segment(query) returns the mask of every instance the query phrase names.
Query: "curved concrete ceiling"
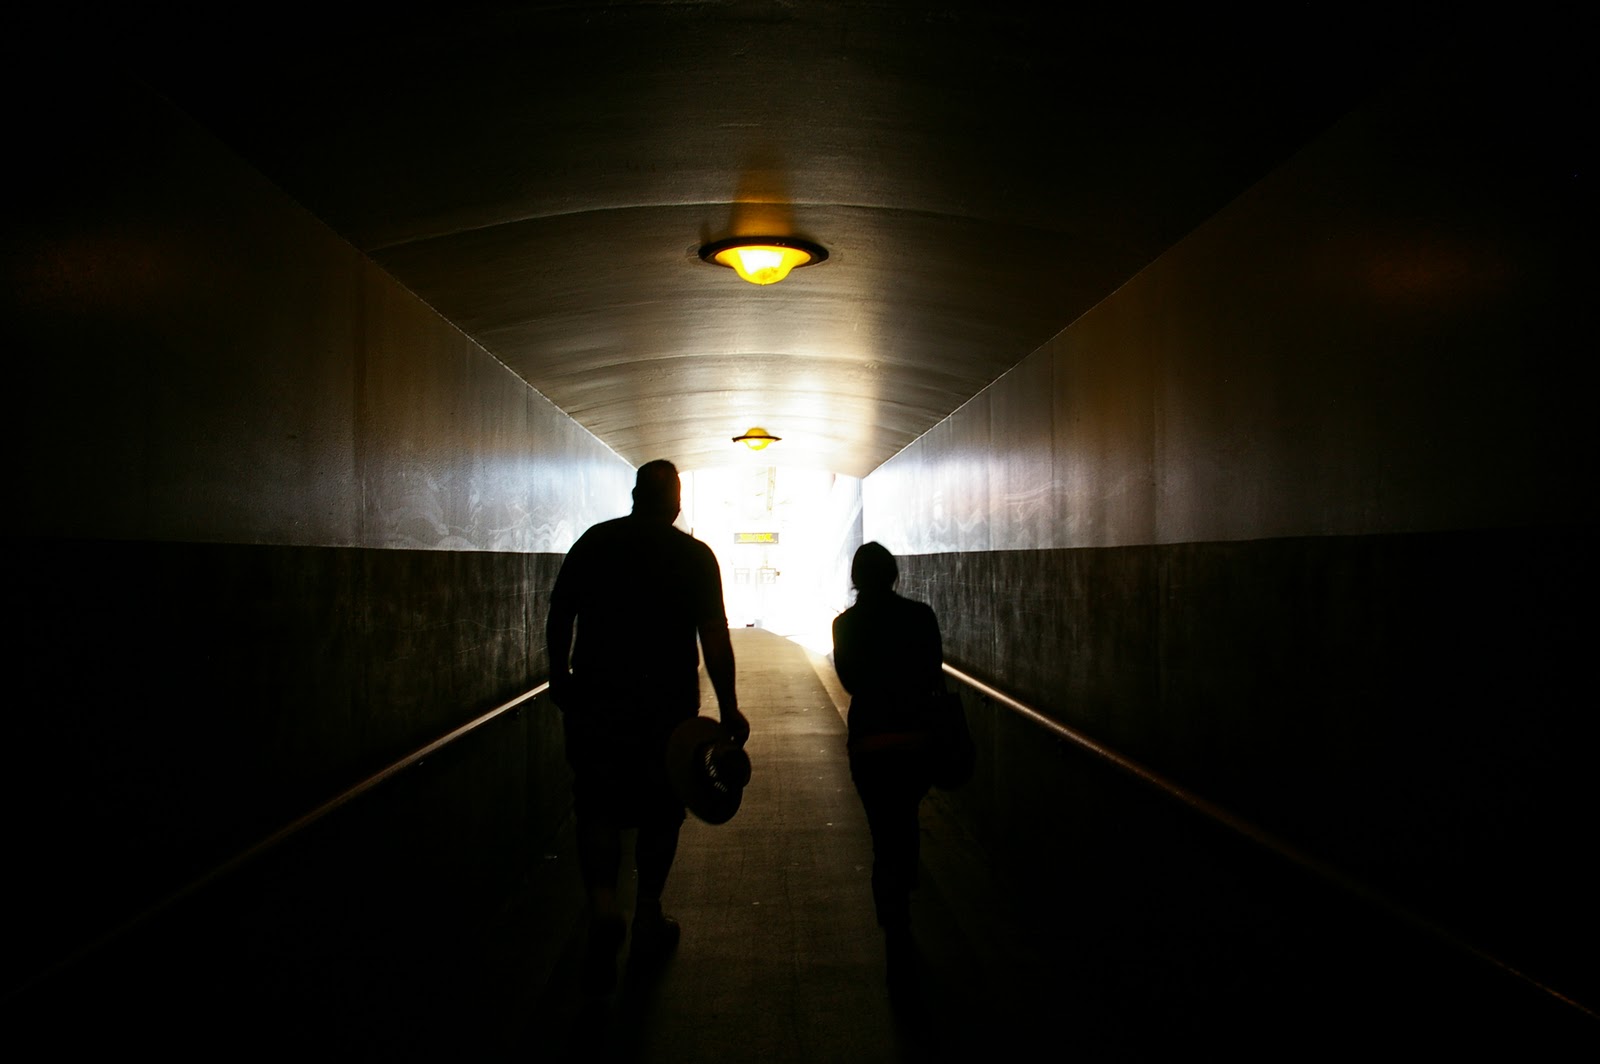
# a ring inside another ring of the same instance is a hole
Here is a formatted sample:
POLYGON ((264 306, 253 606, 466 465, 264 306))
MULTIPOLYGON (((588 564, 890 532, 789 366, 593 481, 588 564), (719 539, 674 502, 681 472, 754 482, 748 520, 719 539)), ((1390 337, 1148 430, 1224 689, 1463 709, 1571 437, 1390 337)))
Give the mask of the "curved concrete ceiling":
POLYGON ((685 2, 464 5, 417 15, 260 8, 273 22, 210 28, 204 46, 148 18, 117 27, 145 79, 632 464, 667 456, 688 470, 740 461, 732 437, 757 424, 784 438, 762 460, 864 476, 1077 318, 1346 111, 1415 52, 1424 27, 1394 17, 1381 33, 1343 9, 1295 4, 1295 23, 1137 5, 1114 17, 970 2, 685 2), (831 257, 765 289, 700 261, 695 250, 710 239, 755 232, 800 235, 824 244, 831 257))

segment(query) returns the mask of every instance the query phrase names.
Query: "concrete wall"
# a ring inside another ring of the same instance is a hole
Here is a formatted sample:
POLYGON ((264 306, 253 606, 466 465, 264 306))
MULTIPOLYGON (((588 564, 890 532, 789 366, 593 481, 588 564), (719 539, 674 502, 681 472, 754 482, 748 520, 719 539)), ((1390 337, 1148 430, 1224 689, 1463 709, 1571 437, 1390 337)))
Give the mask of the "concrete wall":
MULTIPOLYGON (((365 777, 544 679, 543 601, 563 552, 588 523, 627 511, 632 472, 625 463, 287 198, 141 86, 82 74, 28 91, 48 95, 50 107, 24 108, 8 137, 28 165, 8 167, 1 323, 10 389, 5 535, 15 571, 8 583, 5 653, 15 762, 5 781, 14 823, 7 882, 26 920, 7 921, 6 985, 27 979, 365 777)), ((567 806, 557 720, 551 707, 534 705, 416 774, 423 790, 403 853, 366 853, 366 885, 422 905, 428 887, 503 884, 555 829, 567 806)))
MULTIPOLYGON (((1580 857, 1598 807, 1587 769, 1597 732, 1584 698, 1594 637, 1592 368, 1590 230, 1583 204, 1579 140, 1558 102, 1574 97, 1563 63, 1533 68, 1481 57, 1430 67, 1353 114, 864 482, 865 534, 901 556, 903 592, 932 602, 943 622, 947 659, 1283 837, 1492 952, 1597 1002, 1591 964, 1600 881, 1580 857)), ((1055 851, 1061 866, 1031 874, 1070 883, 1086 837, 1116 832, 1082 762, 1038 752, 1044 737, 975 706, 990 765, 958 800, 985 838, 1027 863, 1055 851)))

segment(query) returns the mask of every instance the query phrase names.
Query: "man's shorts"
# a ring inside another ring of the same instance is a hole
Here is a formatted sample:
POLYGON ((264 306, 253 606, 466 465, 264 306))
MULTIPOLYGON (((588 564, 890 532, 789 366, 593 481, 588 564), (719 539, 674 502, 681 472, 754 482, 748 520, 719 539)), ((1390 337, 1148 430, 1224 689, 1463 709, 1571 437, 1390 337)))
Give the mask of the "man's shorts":
POLYGON ((670 735, 679 723, 694 713, 654 714, 647 718, 629 712, 609 712, 587 705, 582 711, 564 713, 567 761, 572 769, 575 812, 580 817, 626 829, 655 824, 679 824, 685 819, 685 809, 669 783, 665 756, 670 735))

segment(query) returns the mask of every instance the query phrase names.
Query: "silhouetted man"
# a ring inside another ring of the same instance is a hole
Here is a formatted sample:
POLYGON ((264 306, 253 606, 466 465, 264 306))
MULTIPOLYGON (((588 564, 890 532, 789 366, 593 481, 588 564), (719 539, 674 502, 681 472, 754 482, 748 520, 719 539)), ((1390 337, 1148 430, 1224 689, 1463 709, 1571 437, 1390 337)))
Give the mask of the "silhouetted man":
POLYGON ((661 912, 661 896, 675 853, 686 810, 668 782, 665 753, 672 730, 698 714, 700 651, 726 727, 741 744, 750 730, 737 705, 734 664, 717 561, 708 546, 672 526, 680 510, 680 481, 674 464, 658 459, 637 470, 632 515, 596 524, 580 537, 566 557, 553 589, 547 627, 552 697, 563 712, 568 762, 572 766, 580 865, 590 904, 589 949, 584 979, 589 990, 603 993, 612 987, 625 926, 617 898, 622 830, 636 827, 635 859, 638 875, 631 954, 635 961, 657 960, 677 944, 679 925, 661 912))

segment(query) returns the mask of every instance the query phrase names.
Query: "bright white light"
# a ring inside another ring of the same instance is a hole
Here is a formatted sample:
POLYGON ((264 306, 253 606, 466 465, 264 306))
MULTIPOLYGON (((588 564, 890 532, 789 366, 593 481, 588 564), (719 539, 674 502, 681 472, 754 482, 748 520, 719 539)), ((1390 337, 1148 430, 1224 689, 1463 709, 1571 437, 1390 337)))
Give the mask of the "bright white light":
POLYGON ((762 466, 740 466, 685 473, 694 483, 685 493, 686 525, 715 552, 722 572, 725 604, 731 627, 757 626, 787 637, 820 655, 830 653, 832 617, 848 603, 848 575, 839 566, 844 538, 850 534, 852 511, 848 503, 859 504, 859 481, 816 470, 762 466), (773 533, 758 538, 747 533, 773 533))

